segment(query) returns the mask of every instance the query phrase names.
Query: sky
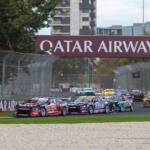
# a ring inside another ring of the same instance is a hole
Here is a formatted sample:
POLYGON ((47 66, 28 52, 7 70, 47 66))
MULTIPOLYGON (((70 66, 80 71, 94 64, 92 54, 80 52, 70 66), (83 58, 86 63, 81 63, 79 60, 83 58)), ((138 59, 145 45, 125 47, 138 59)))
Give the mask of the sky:
MULTIPOLYGON (((97 27, 109 27, 113 25, 117 25, 128 26, 133 25, 133 23, 142 23, 143 21, 143 0, 97 0, 97 27)), ((150 0, 144 0, 144 22, 150 22, 150 0)), ((50 31, 50 28, 42 28, 38 33, 38 34, 43 35, 49 35, 50 31)))

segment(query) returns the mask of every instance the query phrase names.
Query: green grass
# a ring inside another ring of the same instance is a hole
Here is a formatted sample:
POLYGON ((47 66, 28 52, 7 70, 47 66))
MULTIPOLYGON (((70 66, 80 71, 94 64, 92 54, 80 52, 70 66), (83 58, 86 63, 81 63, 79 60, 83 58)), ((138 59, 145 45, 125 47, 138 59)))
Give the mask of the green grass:
MULTIPOLYGON (((88 116, 70 117, 48 117, 40 118, 42 117, 36 118, 22 118, 4 119, 0 119, 0 124, 65 124, 82 123, 96 123, 113 122, 137 122, 150 121, 150 115, 129 115, 125 116, 121 115, 123 116, 88 116)), ((0 113, 0 116, 13 116, 13 113, 0 113)))
POLYGON ((8 117, 12 117, 14 113, 15 112, 0 112, 0 118, 1 116, 6 117, 7 116, 8 117))

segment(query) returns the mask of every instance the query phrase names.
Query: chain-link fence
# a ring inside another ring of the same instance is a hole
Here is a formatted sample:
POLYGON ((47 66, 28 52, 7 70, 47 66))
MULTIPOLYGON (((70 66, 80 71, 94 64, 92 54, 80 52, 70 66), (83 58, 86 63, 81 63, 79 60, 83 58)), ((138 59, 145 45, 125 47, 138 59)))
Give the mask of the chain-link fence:
POLYGON ((117 88, 121 88, 125 89, 125 88, 130 90, 131 89, 140 89, 145 91, 150 90, 150 63, 140 63, 138 64, 128 65, 120 67, 119 67, 114 71, 115 75, 115 77, 113 81, 114 87, 117 88))
POLYGON ((17 53, 13 51, 0 51, 0 98, 6 99, 20 99, 27 98, 35 96, 50 96, 51 83, 52 77, 52 65, 53 63, 56 59, 56 57, 49 56, 37 54, 27 54, 17 53))
POLYGON ((52 81, 53 88, 61 88, 78 87, 85 87, 102 88, 112 88, 113 86, 113 80, 114 76, 113 74, 105 75, 86 74, 82 75, 84 74, 71 74, 65 75, 61 74, 58 76, 53 76, 53 83, 52 81))

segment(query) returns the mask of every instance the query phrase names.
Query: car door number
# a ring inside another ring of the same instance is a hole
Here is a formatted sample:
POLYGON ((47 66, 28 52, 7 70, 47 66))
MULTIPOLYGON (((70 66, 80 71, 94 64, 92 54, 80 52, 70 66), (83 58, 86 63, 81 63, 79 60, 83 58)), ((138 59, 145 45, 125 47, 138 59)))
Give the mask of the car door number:
POLYGON ((104 104, 102 103, 96 102, 95 105, 96 110, 97 109, 105 107, 104 106, 104 104))

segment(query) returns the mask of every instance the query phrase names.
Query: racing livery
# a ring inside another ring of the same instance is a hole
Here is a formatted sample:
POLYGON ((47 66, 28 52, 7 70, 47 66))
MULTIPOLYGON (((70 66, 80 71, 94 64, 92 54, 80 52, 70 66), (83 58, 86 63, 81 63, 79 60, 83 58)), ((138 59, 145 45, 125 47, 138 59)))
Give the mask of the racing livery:
POLYGON ((113 89, 105 89, 102 93, 101 95, 104 96, 110 96, 115 94, 115 90, 113 89))
POLYGON ((73 102, 72 102, 68 104, 69 108, 69 113, 72 114, 90 114, 110 112, 111 108, 110 110, 110 107, 106 101, 102 100, 102 97, 98 96, 80 96, 78 99, 73 102))
POLYGON ((131 98, 131 100, 126 98, 127 97, 119 96, 113 96, 113 104, 114 110, 118 112, 118 111, 121 112, 126 112, 133 111, 133 103, 131 98))
POLYGON ((145 97, 143 101, 144 105, 144 107, 150 107, 150 96, 146 96, 148 97, 145 97))
POLYGON ((68 107, 67 103, 57 98, 52 97, 48 98, 48 97, 46 98, 35 98, 28 100, 27 100, 23 103, 19 104, 15 106, 15 116, 18 117, 25 117, 29 116, 32 117, 41 116, 43 117, 51 115, 63 115, 65 116, 68 112, 68 107))

